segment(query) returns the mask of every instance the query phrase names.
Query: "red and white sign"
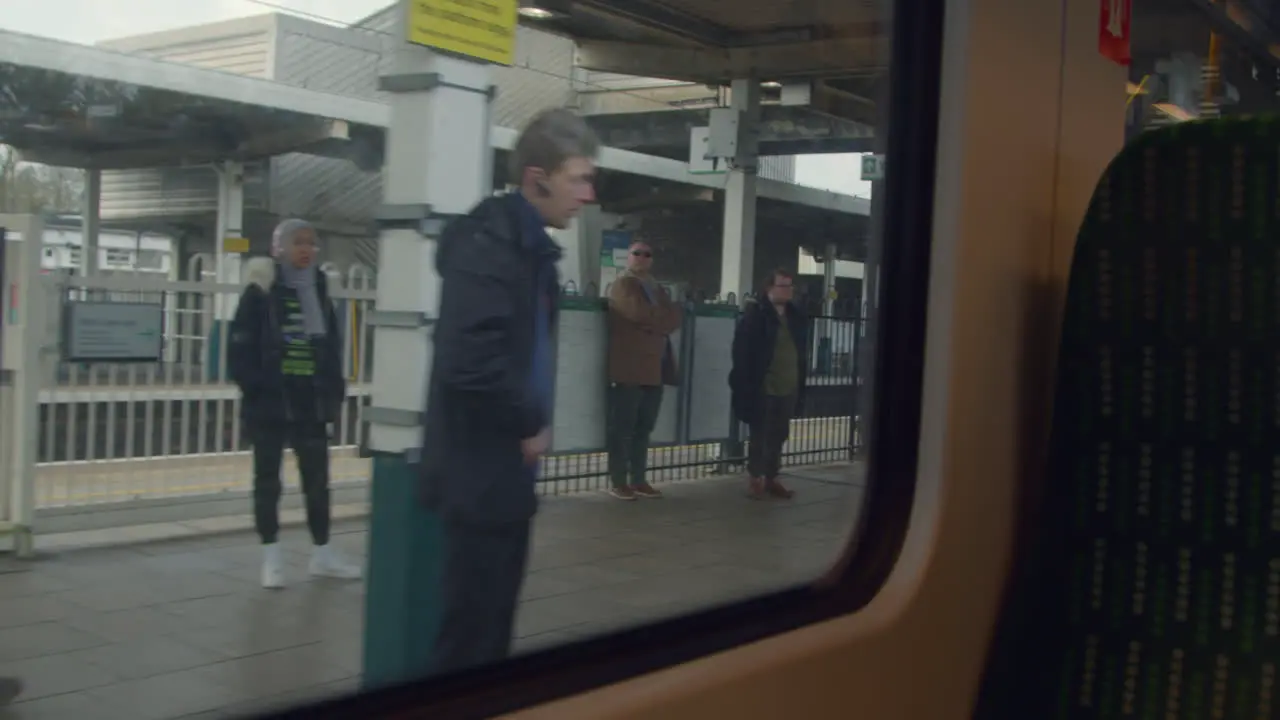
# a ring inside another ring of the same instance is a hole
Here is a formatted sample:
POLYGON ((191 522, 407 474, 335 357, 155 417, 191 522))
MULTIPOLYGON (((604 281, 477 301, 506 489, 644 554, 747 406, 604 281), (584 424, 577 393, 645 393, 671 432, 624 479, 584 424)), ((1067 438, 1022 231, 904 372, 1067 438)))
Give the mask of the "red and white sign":
POLYGON ((1101 55, 1122 66, 1129 66, 1131 62, 1131 14, 1132 0, 1100 0, 1099 49, 1101 55))

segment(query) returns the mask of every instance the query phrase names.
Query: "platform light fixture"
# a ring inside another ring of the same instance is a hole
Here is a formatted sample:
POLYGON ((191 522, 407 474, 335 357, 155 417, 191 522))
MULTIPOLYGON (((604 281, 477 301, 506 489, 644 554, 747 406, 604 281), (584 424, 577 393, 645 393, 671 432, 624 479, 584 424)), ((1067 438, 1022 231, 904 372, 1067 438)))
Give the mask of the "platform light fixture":
POLYGON ((533 20, 547 20, 552 19, 556 14, 552 11, 536 5, 530 4, 521 4, 518 11, 520 16, 533 20))

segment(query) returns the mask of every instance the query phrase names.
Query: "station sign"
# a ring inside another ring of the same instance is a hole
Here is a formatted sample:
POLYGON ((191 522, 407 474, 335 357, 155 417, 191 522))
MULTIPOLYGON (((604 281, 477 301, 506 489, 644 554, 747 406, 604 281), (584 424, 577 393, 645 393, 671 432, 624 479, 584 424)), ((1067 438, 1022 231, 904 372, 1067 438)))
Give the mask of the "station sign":
POLYGON ((63 360, 69 362, 159 362, 162 357, 164 308, 162 304, 107 301, 68 301, 63 306, 61 349, 63 360))
POLYGON ((879 181, 884 179, 885 171, 885 159, 882 154, 866 153, 861 156, 861 180, 866 181, 879 181))
POLYGON ((1132 0, 1100 0, 1099 25, 1099 51, 1102 56, 1115 63, 1124 66, 1129 66, 1131 62, 1131 20, 1132 0))
POLYGON ((409 4, 406 32, 408 42, 470 59, 508 66, 513 64, 519 5, 519 0, 412 0, 409 4))

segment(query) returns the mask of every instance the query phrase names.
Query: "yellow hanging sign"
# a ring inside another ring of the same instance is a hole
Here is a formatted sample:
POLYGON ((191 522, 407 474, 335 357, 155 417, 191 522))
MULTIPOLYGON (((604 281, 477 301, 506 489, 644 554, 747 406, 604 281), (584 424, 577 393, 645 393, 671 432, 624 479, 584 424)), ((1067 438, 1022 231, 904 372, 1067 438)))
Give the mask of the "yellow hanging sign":
POLYGON ((513 64, 518 12, 518 0, 411 0, 406 24, 408 42, 479 60, 508 66, 513 64))

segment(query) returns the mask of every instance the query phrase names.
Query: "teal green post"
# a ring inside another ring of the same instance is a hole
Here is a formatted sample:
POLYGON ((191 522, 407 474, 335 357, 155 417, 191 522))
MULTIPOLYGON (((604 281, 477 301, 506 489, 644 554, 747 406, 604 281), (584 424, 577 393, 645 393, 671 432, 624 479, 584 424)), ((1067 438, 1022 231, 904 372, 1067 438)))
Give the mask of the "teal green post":
MULTIPOLYGON (((366 416, 369 422, 368 446, 373 452, 365 615, 363 686, 373 688, 417 679, 429 672, 443 608, 442 571, 444 533, 438 516, 422 507, 415 467, 406 461, 405 451, 421 449, 423 417, 432 352, 431 326, 439 312, 440 278, 434 265, 437 237, 447 219, 459 216, 493 193, 492 102, 492 68, 487 60, 437 52, 408 41, 422 34, 414 30, 431 21, 413 0, 400 0, 399 27, 403 39, 391 55, 391 66, 379 80, 389 96, 390 113, 384 153, 384 206, 377 212, 380 222, 377 310, 369 320, 375 331, 373 388, 366 416)), ((516 4, 508 3, 509 15, 501 19, 510 29, 517 26, 516 4)))
POLYGON ((402 454, 379 454, 374 456, 368 546, 368 577, 365 607, 365 625, 363 657, 363 686, 369 689, 419 678, 430 672, 430 660, 441 613, 440 585, 443 535, 438 517, 424 508, 419 499, 416 476, 402 454))

